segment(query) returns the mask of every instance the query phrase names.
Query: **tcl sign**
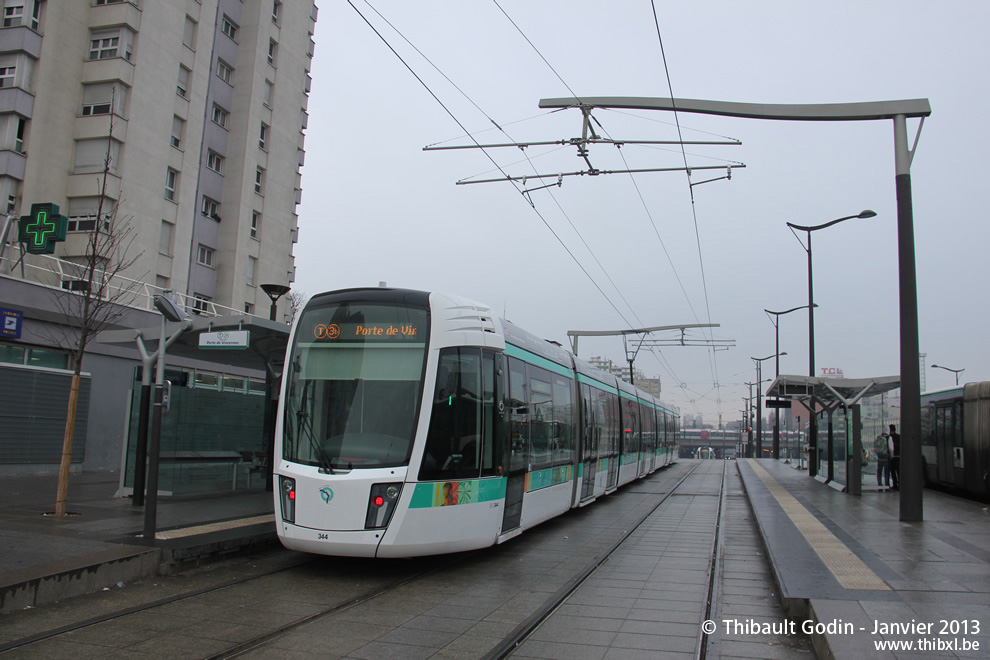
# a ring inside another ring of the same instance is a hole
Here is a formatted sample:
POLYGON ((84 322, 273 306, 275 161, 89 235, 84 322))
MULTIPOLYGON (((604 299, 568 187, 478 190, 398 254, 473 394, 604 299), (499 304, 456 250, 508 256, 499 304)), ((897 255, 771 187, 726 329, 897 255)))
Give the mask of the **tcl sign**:
POLYGON ((845 377, 841 368, 829 367, 821 367, 820 370, 820 375, 823 377, 845 377))

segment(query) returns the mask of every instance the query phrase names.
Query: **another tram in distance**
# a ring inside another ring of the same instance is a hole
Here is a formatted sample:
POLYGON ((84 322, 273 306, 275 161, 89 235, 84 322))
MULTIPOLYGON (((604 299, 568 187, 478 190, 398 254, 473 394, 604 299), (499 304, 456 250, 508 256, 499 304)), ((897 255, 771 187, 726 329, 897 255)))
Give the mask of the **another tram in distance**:
POLYGON ((536 337, 495 316, 489 307, 450 295, 389 288, 364 288, 330 292, 311 297, 294 325, 290 339, 277 418, 275 456, 277 531, 285 547, 319 554, 372 557, 406 557, 456 552, 490 546, 507 540, 544 521, 595 500, 675 460, 679 412, 637 388, 587 364, 559 346, 536 337))
POLYGON ((990 503, 990 382, 975 382, 959 387, 922 394, 921 403, 923 476, 927 485, 939 487, 990 503))

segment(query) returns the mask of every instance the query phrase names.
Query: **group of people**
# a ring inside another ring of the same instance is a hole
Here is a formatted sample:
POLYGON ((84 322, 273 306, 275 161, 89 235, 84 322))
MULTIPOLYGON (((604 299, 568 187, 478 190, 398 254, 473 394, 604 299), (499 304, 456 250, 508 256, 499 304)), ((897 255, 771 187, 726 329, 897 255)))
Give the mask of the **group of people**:
POLYGON ((877 480, 878 486, 884 486, 895 490, 899 489, 900 438, 893 424, 889 426, 890 434, 884 433, 878 436, 874 442, 874 451, 877 461, 877 480))

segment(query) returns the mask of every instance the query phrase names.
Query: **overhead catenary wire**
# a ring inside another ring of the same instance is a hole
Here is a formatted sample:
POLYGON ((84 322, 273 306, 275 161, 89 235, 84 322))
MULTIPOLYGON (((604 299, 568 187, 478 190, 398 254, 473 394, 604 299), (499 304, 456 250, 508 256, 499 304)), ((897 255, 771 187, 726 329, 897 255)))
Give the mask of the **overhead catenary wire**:
MULTIPOLYGON (((682 146, 681 151, 689 187, 690 199, 703 286, 704 298, 709 321, 711 321, 710 305, 700 235, 696 206, 691 178, 691 172, 688 165, 686 151, 682 146)), ((671 101, 674 118, 679 139, 683 135, 675 103, 675 98, 672 88, 672 83, 666 58, 655 0, 651 0, 651 4, 664 72, 671 101)), ((718 375, 717 360, 713 349, 709 354, 714 383, 718 386, 718 375)), ((718 409, 718 416, 722 417, 721 406, 719 402, 718 409)))
MULTIPOLYGON (((477 140, 473 137, 463 124, 404 59, 381 33, 355 5, 351 0, 346 0, 352 8, 429 94, 436 101, 458 126, 463 131, 477 144, 477 140)), ((535 205, 513 181, 512 183, 517 189, 554 237, 599 292, 627 325, 632 325, 621 311, 565 243, 535 205)), ((484 154, 507 179, 510 177, 486 149, 481 149, 484 154)), ((475 104, 475 105, 498 129, 502 128, 475 104)), ((418 53, 439 71, 436 66, 417 49, 418 53)), ((389 23, 390 27, 409 43, 405 37, 389 23)), ((467 96, 460 88, 454 85, 463 95, 467 96)), ((376 14, 382 15, 375 9, 376 14)))

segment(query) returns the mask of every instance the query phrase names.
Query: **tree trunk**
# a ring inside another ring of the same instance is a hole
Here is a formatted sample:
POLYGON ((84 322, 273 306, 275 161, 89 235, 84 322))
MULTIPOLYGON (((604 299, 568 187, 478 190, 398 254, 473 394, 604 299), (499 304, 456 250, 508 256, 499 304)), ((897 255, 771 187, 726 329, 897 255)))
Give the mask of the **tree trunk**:
POLYGON ((72 378, 69 398, 58 482, 55 516, 61 518, 65 516, 68 484, 69 478, 76 412, 80 381, 80 371, 75 371, 72 378))

